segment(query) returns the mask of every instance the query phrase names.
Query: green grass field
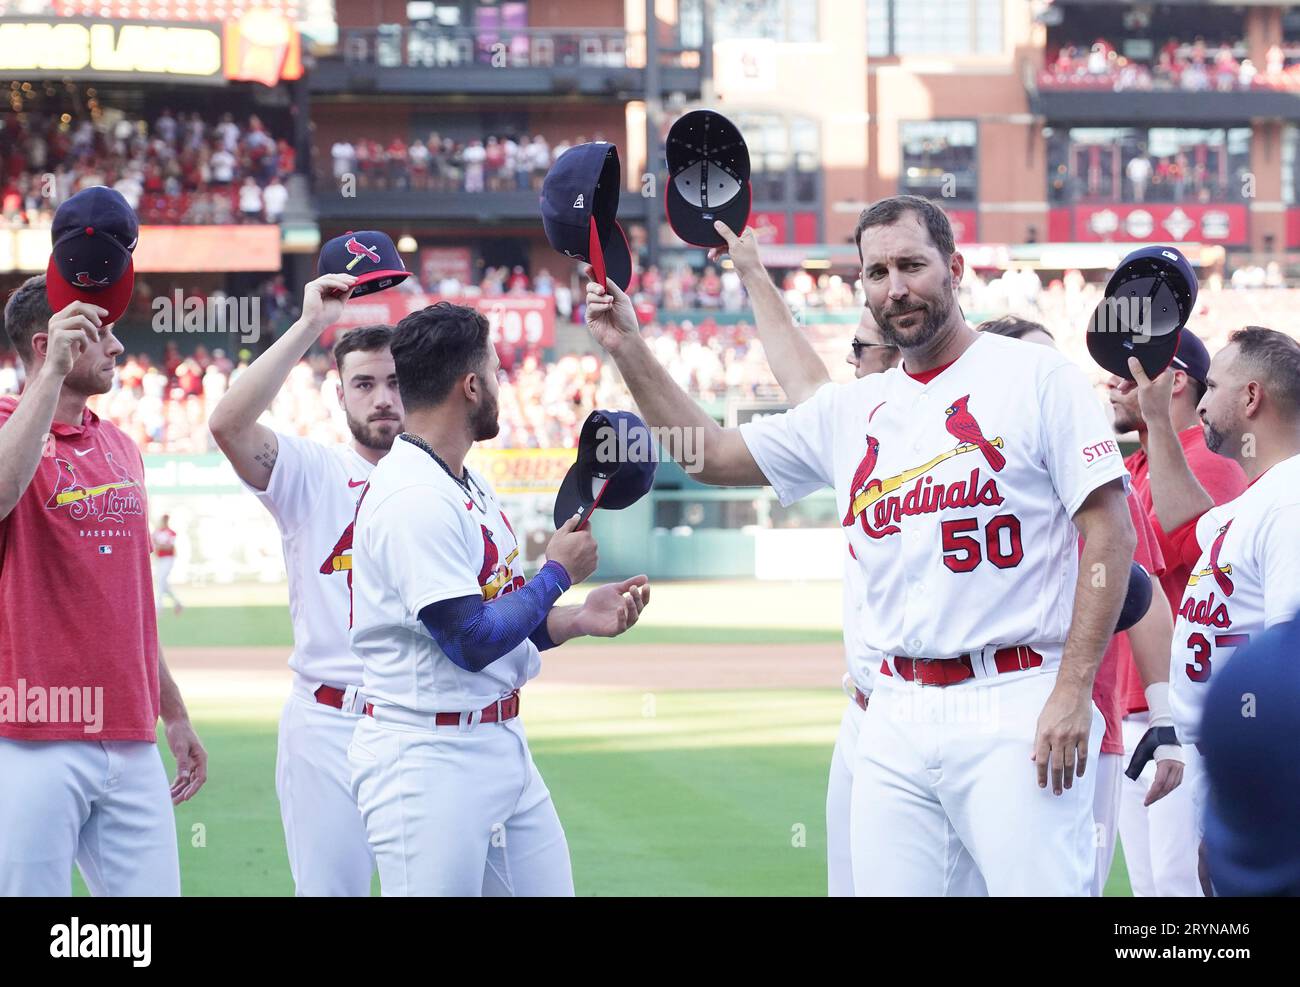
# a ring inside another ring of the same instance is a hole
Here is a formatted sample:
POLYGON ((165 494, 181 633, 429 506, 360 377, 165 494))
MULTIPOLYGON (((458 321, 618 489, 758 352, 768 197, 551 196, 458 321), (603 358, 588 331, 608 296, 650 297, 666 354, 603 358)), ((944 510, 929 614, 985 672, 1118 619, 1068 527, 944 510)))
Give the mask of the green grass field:
MULTIPOLYGON (((538 686, 530 689, 523 711, 535 759, 550 788, 569 840, 579 895, 824 895, 826 883, 824 799, 828 764, 845 698, 837 689, 751 688, 683 691, 548 685, 544 669, 538 686)), ((236 705, 216 697, 190 699, 191 715, 210 754, 211 777, 203 793, 177 811, 184 892, 189 895, 289 895, 292 889, 274 786, 276 723, 283 697, 257 696, 236 705)), ((695 608, 664 607, 621 640, 641 644, 777 643, 792 645, 838 641, 839 628, 825 617, 826 592, 816 587, 799 590, 803 602, 776 612, 802 614, 795 626, 714 627, 707 621, 726 611, 714 597, 701 601, 699 587, 668 586, 660 596, 694 600, 695 608)), ((288 613, 277 605, 194 608, 159 620, 165 648, 289 646, 288 613)), ((1106 894, 1129 894, 1122 855, 1118 852, 1106 894)), ((771 615, 761 600, 746 612, 771 615)))

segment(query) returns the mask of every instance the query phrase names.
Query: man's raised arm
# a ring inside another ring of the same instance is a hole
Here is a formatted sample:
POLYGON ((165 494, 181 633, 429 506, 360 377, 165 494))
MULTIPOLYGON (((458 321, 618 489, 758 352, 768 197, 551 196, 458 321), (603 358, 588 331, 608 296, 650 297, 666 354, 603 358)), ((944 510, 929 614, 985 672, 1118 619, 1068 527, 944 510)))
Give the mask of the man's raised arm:
POLYGON ((260 357, 236 379, 210 416, 209 428, 218 446, 230 461, 239 477, 257 490, 266 490, 279 450, 279 441, 274 431, 258 423, 258 418, 267 410, 292 370, 326 329, 338 320, 356 279, 349 275, 322 275, 306 285, 301 317, 260 357))
POLYGON ((720 220, 714 223, 716 231, 728 242, 725 251, 719 247, 709 255, 715 259, 724 252, 729 255, 746 289, 754 315, 758 335, 771 369, 791 404, 799 404, 811 397, 830 377, 825 365, 795 321, 783 297, 760 261, 755 231, 748 227, 738 236, 720 220))
POLYGON ((29 382, 23 397, 0 433, 0 521, 8 516, 18 504, 36 473, 57 409, 64 380, 89 342, 97 342, 106 310, 83 302, 74 302, 51 317, 47 327, 44 362, 29 382))
POLYGON ((1129 358, 1129 367, 1134 376, 1134 384, 1121 389, 1125 391, 1136 388, 1143 417, 1147 425, 1147 450, 1153 507, 1161 528, 1171 534, 1184 525, 1198 518, 1215 505, 1213 500, 1192 472, 1172 422, 1170 407, 1174 374, 1168 369, 1153 380, 1147 377, 1137 358, 1129 358))
POLYGON ((699 450, 699 471, 692 475, 703 483, 727 486, 767 485, 768 481, 759 468, 738 429, 721 427, 675 382, 655 358, 642 337, 632 304, 628 296, 610 280, 605 287, 590 282, 587 287, 586 310, 587 326, 592 335, 617 365, 643 417, 652 428, 697 429, 703 440, 694 446, 699 450))

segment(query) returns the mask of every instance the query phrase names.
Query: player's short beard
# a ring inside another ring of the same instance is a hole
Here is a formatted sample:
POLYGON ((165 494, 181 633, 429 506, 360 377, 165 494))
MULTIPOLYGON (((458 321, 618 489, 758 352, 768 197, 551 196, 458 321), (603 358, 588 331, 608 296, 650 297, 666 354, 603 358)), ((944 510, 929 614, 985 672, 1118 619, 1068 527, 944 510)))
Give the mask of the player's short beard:
POLYGON ((900 349, 918 349, 933 341, 950 318, 954 302, 950 294, 944 293, 937 298, 924 303, 924 317, 912 336, 906 336, 894 327, 891 319, 903 313, 896 312, 891 316, 888 309, 871 307, 872 313, 879 327, 880 334, 883 341, 900 349))
POLYGON ((112 390, 114 377, 110 375, 106 381, 95 372, 87 368, 78 368, 75 364, 73 368, 64 378, 63 387, 74 393, 88 397, 95 395, 107 393, 112 390))
POLYGON ((1203 419, 1203 428, 1204 436, 1207 448, 1213 453, 1218 454, 1225 444, 1228 437, 1225 433, 1220 431, 1210 424, 1208 420, 1203 419))
POLYGON ((474 441, 485 441, 496 437, 500 432, 499 417, 499 404, 496 396, 485 392, 483 402, 478 405, 471 414, 470 424, 474 437, 474 441))
POLYGON ((350 432, 357 443, 363 447, 383 452, 388 452, 401 428, 401 420, 384 419, 361 422, 345 409, 346 421, 350 432), (384 431, 387 426, 391 433, 384 431))

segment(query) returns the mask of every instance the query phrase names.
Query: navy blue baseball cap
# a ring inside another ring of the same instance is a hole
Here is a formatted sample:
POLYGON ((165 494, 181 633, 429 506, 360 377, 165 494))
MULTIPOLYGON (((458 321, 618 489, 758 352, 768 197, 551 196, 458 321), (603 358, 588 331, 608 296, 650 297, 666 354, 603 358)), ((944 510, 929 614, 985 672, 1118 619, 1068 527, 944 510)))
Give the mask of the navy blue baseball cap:
POLYGON ((1173 368, 1184 371, 1191 378, 1203 384, 1206 382, 1210 365, 1210 356, 1204 343, 1193 333, 1185 329, 1179 333, 1179 341, 1171 364, 1173 368))
POLYGON ((1194 269, 1184 255, 1174 247, 1154 245, 1137 249, 1127 255, 1108 280, 1103 299, 1094 312, 1087 331, 1087 347, 1092 358, 1106 370, 1123 378, 1132 379, 1127 363, 1128 357, 1136 357, 1147 375, 1153 377, 1164 371, 1174 359, 1182 329, 1193 314, 1199 286, 1194 269))
POLYGON ((667 134, 665 156, 670 180, 665 197, 665 210, 670 227, 684 242, 703 247, 725 247, 726 241, 712 225, 721 220, 738 235, 748 223, 752 200, 750 183, 751 167, 747 146, 738 128, 728 119, 715 111, 706 109, 689 112, 677 120, 667 134))
POLYGON ((1205 824, 1205 839, 1210 873, 1216 894, 1231 896, 1300 896, 1300 797, 1300 759, 1295 758, 1300 739, 1300 617, 1268 629, 1213 672, 1205 702, 1198 746, 1204 753, 1209 792, 1205 824))
POLYGON ((1152 584, 1150 575, 1143 565, 1133 560, 1131 566, 1129 580, 1125 596, 1114 633, 1118 634, 1129 629, 1144 617, 1149 610, 1153 595, 1152 584))
POLYGON ((657 465, 656 450, 652 435, 643 420, 630 412, 595 410, 587 418, 580 433, 576 461, 564 478, 555 502, 553 518, 557 529, 576 513, 583 516, 578 528, 585 524, 597 507, 616 510, 631 506, 652 488, 657 465))
POLYGON ((108 310, 105 322, 116 322, 129 306, 134 286, 133 251, 138 240, 138 219, 122 194, 107 186, 95 186, 83 190, 68 198, 56 211, 51 230, 52 250, 46 273, 46 293, 52 309, 56 314, 74 301, 84 301, 108 310))
POLYGON ((617 149, 607 142, 590 142, 569 148, 556 160, 544 180, 540 201, 543 225, 549 244, 560 253, 591 264, 594 281, 603 286, 607 278, 626 291, 632 275, 631 253, 624 232, 616 220, 621 183, 621 169, 617 149))
POLYGON ((358 278, 352 290, 352 298, 377 292, 399 284, 410 276, 390 236, 382 231, 368 230, 348 233, 330 240, 322 247, 318 260, 317 274, 348 274, 358 278))

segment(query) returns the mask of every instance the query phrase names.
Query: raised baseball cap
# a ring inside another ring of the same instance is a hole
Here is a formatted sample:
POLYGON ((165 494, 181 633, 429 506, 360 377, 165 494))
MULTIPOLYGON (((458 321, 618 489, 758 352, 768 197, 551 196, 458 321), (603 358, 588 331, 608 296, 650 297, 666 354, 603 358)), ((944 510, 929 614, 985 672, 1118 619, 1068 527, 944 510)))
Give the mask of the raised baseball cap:
POLYGON ((322 247, 318 260, 317 274, 347 274, 357 277, 357 282, 352 291, 352 297, 367 295, 395 286, 410 276, 390 236, 382 231, 368 230, 348 233, 330 240, 322 247))
POLYGON ((597 507, 618 510, 631 506, 652 488, 657 466, 656 450, 652 435, 643 420, 630 412, 595 410, 588 416, 581 429, 576 461, 564 478, 555 502, 553 516, 557 529, 575 514, 583 515, 579 527, 586 524, 597 507))
POLYGON ((1123 378, 1133 379, 1126 362, 1135 356, 1148 376, 1156 376, 1169 366, 1177 349, 1181 331, 1194 312, 1198 288, 1195 272, 1186 257, 1174 247, 1154 245, 1137 249, 1127 255, 1108 280, 1104 297, 1095 310, 1089 324, 1086 341, 1090 355, 1103 368, 1123 378))
POLYGON ((56 314, 74 301, 84 301, 108 310, 105 322, 117 322, 128 307, 135 286, 132 254, 138 240, 138 221, 135 213, 120 192, 105 186, 93 186, 70 196, 56 211, 51 229, 52 249, 46 272, 46 294, 52 309, 56 314))
POLYGON ((621 185, 621 168, 616 147, 606 142, 590 142, 569 148, 554 163, 544 179, 540 200, 543 226, 548 241, 554 249, 570 257, 590 263, 594 282, 603 285, 608 278, 625 291, 632 280, 632 259, 626 236, 616 219, 621 185))
POLYGON ((726 241, 714 228, 714 221, 723 221, 733 232, 740 233, 748 222, 752 201, 750 182, 751 166, 747 146, 738 128, 730 120, 713 110, 704 109, 686 113, 671 126, 666 139, 665 156, 669 177, 665 200, 666 215, 671 228, 684 242, 703 247, 725 246, 726 241))

